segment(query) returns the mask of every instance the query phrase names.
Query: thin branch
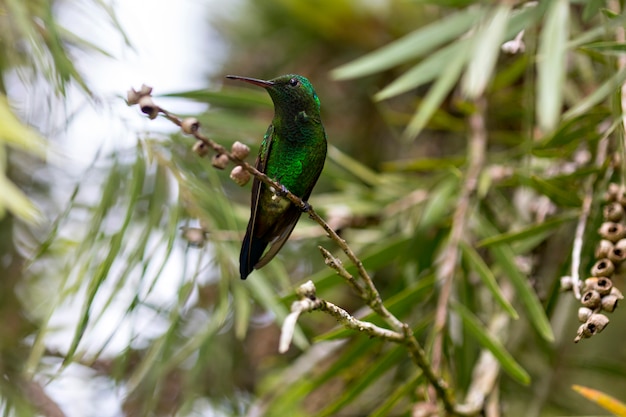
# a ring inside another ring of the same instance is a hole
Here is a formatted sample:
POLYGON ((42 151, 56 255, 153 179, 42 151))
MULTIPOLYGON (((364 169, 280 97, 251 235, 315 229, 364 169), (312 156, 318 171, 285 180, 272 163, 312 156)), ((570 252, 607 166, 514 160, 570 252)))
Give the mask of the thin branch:
POLYGON ((330 252, 321 246, 318 246, 318 248, 322 254, 325 259, 326 265, 337 272, 339 276, 345 279, 348 284, 353 287, 353 288, 358 295, 363 298, 367 296, 367 294, 365 290, 344 267, 342 262, 331 254, 330 252))
POLYGON ((322 311, 327 313, 334 317, 345 328, 365 333, 372 337, 376 337, 393 342, 404 342, 406 338, 404 334, 385 329, 368 322, 362 321, 357 319, 345 310, 332 303, 317 297, 314 285, 312 281, 307 281, 298 288, 297 292, 300 297, 300 299, 292 303, 291 312, 283 323, 279 346, 279 350, 282 354, 287 351, 294 333, 297 319, 302 313, 309 312, 316 310, 322 311))
POLYGON ((432 365, 437 372, 440 368, 443 354, 443 332, 447 319, 448 303, 451 295, 453 280, 460 256, 459 246, 466 232, 469 215, 471 199, 477 187, 479 176, 484 164, 487 140, 485 121, 486 102, 484 98, 480 98, 475 101, 476 110, 469 118, 471 133, 468 146, 468 166, 464 184, 459 197, 453 217, 452 227, 448 241, 440 257, 441 262, 437 270, 438 279, 442 285, 437 305, 434 328, 436 333, 433 344, 432 365))

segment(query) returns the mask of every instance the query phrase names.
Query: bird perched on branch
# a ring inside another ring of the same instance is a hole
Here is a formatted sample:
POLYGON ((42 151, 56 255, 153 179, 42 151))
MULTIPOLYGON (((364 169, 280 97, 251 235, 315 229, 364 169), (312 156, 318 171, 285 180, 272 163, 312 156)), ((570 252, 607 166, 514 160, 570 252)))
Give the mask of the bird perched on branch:
MULTIPOLYGON (((323 169, 327 150, 326 135, 320 117, 320 101, 308 79, 299 75, 287 74, 268 81, 245 77, 228 75, 227 78, 242 81, 265 88, 273 101, 275 115, 264 136, 256 162, 256 168, 306 202, 323 169)), ((287 199, 281 196, 285 190, 274 190, 255 178, 252 186, 251 213, 240 255, 240 271, 241 279, 246 279, 253 269, 258 269, 266 265, 278 252, 287 240, 300 217, 302 210, 287 199), (264 255, 267 245, 271 245, 268 251, 264 255)))

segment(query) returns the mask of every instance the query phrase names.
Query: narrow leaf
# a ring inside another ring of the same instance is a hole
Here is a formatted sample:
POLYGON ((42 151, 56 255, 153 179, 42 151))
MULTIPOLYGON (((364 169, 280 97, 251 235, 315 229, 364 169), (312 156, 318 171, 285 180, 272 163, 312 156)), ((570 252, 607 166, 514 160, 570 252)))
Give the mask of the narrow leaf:
POLYGON ((471 28, 482 13, 479 8, 469 8, 464 11, 448 17, 425 27, 419 29, 373 52, 361 57, 354 61, 334 69, 330 74, 336 79, 346 79, 360 77, 384 70, 421 56, 443 44, 459 36, 471 28))
POLYGON ((623 69, 618 72, 593 91, 590 95, 585 98, 575 106, 568 110, 563 116, 564 119, 570 119, 588 113, 591 108, 606 99, 618 89, 626 80, 626 69, 623 69))
POLYGON ((447 67, 450 61, 464 49, 468 46, 469 40, 463 40, 434 52, 434 53, 407 71, 375 95, 374 99, 378 101, 385 100, 414 89, 435 79, 442 74, 442 69, 447 67))
POLYGON ((339 398, 321 411, 317 417, 321 417, 337 415, 338 411, 342 409, 356 398, 363 391, 378 380, 407 354, 403 346, 395 346, 381 357, 374 361, 369 362, 367 368, 353 383, 349 385, 339 398))
MULTIPOLYGON (((516 297, 523 305, 528 314, 528 318, 539 334, 544 339, 549 342, 554 342, 554 335, 549 322, 542 305, 537 295, 531 286, 526 276, 521 273, 515 262, 515 256, 511 248, 506 244, 494 245, 490 247, 490 252, 498 265, 502 268, 504 274, 515 288, 516 297)), ((483 234, 488 236, 497 234, 497 230, 486 218, 480 218, 480 230, 483 234)))
POLYGON ((454 311, 458 313, 469 333, 473 335, 480 344, 482 346, 491 352, 501 365, 503 370, 520 383, 527 386, 530 382, 530 376, 522 366, 518 364, 512 356, 504 347, 498 339, 494 337, 471 311, 461 304, 454 301, 451 305, 454 311))
MULTIPOLYGON (((469 54, 469 50, 462 50, 454 56, 435 83, 423 101, 420 107, 410 121, 403 135, 406 140, 410 140, 418 135, 452 89, 458 80, 459 76, 469 54)), ((461 46, 461 43, 456 44, 461 46)))
POLYGON ((499 244, 516 242, 517 241, 532 237, 552 230, 564 223, 576 219, 578 214, 571 212, 551 218, 543 222, 536 224, 517 230, 507 232, 483 239, 477 243, 477 247, 485 247, 499 244))
POLYGON ((583 386, 573 384, 572 389, 589 400, 595 403, 599 406, 619 417, 626 417, 626 404, 609 395, 597 390, 583 386))
POLYGON ((504 3, 497 7, 489 19, 475 36, 473 42, 473 50, 467 71, 464 76, 462 85, 463 91, 468 98, 472 99, 482 95, 492 75, 499 53, 509 18, 510 10, 510 4, 504 3))
POLYGON ((565 77, 569 13, 569 0, 554 0, 548 11, 544 29, 539 40, 539 45, 537 69, 538 74, 537 95, 537 116, 539 125, 544 132, 551 132, 558 124, 563 98, 563 85, 565 77))
POLYGON ((494 298, 507 314, 513 318, 518 319, 518 314, 510 303, 505 297, 497 283, 496 279, 492 272, 477 252, 473 248, 463 242, 460 246, 464 259, 468 262, 474 271, 479 277, 483 283, 491 292, 494 298))

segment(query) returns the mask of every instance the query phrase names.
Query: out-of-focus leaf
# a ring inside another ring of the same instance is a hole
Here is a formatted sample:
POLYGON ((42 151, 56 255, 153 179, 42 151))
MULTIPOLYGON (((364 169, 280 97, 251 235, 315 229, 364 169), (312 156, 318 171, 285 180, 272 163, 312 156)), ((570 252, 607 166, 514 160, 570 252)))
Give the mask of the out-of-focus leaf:
POLYGON ((610 78, 597 88, 588 96, 576 105, 567 111, 563 116, 564 119, 570 119, 587 113, 594 106, 606 99, 618 89, 626 80, 626 69, 622 69, 621 71, 617 72, 610 78))
POLYGON ((488 237, 479 241, 476 245, 479 247, 486 247, 499 244, 510 243, 528 238, 551 231, 565 222, 571 221, 577 218, 577 213, 571 212, 558 215, 540 223, 531 225, 518 230, 514 230, 497 235, 488 237))
MULTIPOLYGON (((0 173, 0 220, 4 217, 5 210, 8 210, 16 216, 25 221, 31 223, 36 223, 41 221, 42 217, 41 213, 22 191, 12 182, 7 178, 2 170, 0 173)), ((0 157, 4 153, 4 149, 0 149, 0 157)), ((2 168, 2 164, 0 162, 0 169, 2 168)))
POLYGON ((509 18, 510 10, 510 4, 504 3, 497 6, 490 16, 485 24, 480 28, 478 33, 474 37, 472 44, 473 51, 462 84, 463 91, 468 98, 473 99, 482 95, 492 75, 499 53, 509 18))
POLYGON ((545 150, 554 150, 561 151, 563 147, 570 145, 574 147, 578 146, 578 142, 582 136, 588 141, 598 138, 600 135, 596 126, 609 116, 608 112, 594 111, 575 116, 573 115, 567 118, 552 135, 548 136, 534 146, 533 153, 540 156, 545 154, 545 150))
POLYGON ((587 49, 594 50, 599 52, 608 54, 621 55, 626 53, 626 43, 622 42, 614 41, 599 41, 586 44, 581 46, 581 49, 587 49))
POLYGON ((14 147, 28 152, 40 157, 44 157, 48 148, 47 144, 44 139, 39 136, 33 129, 28 127, 21 123, 11 110, 8 102, 5 96, 0 93, 0 144, 4 143, 14 147))
POLYGON ((442 74, 442 69, 447 67, 450 61, 452 60, 468 46, 470 40, 462 40, 437 51, 410 69, 392 82, 374 96, 375 100, 379 101, 388 99, 409 91, 433 80, 442 74))
POLYGON ((162 97, 171 97, 191 99, 199 102, 228 107, 259 108, 273 108, 271 99, 267 93, 261 89, 257 90, 251 88, 231 87, 220 91, 214 91, 206 89, 198 90, 193 90, 176 92, 160 95, 162 97))
POLYGON ((566 188, 563 184, 559 184, 555 181, 544 179, 534 175, 527 177, 520 176, 521 182, 531 187, 541 194, 546 196, 557 204, 569 207, 580 207, 581 201, 575 190, 566 188))
POLYGON ((440 223, 452 210, 456 198, 459 185, 457 178, 449 178, 442 181, 430 191, 430 196, 424 208, 418 227, 419 230, 424 230, 440 223))
POLYGON ((428 93, 422 102, 419 108, 409 122, 403 134, 404 140, 414 139, 426 125, 431 116, 432 116, 455 85, 469 55, 469 49, 461 49, 449 62, 428 93))
POLYGON ((369 362, 367 368, 343 391, 341 396, 334 402, 329 405, 316 415, 322 417, 336 415, 342 409, 351 402, 368 387, 374 383, 387 372, 398 362, 406 356, 406 351, 402 345, 398 345, 392 347, 388 352, 372 361, 369 362))
MULTIPOLYGON (((554 336, 549 321, 537 295, 529 283, 528 278, 521 273, 515 261, 515 255, 510 247, 506 244, 489 246, 490 252, 496 262, 502 269, 503 274, 511 283, 515 289, 515 298, 523 304, 528 314, 528 318, 539 334, 542 338, 549 342, 554 342, 554 336)), ((479 231, 482 236, 492 236, 497 234, 497 230, 486 218, 481 218, 480 221, 479 231)))
POLYGON ((474 315, 471 311, 461 304, 457 302, 453 302, 452 307, 459 315, 469 333, 473 335, 480 344, 482 346, 491 352, 501 365, 503 370, 520 383, 527 386, 530 382, 530 376, 522 366, 518 364, 509 352, 505 348, 497 338, 490 334, 488 330, 474 315))
POLYGON ((407 160, 390 161, 382 163, 381 169, 385 171, 427 171, 425 172, 431 171, 450 170, 451 167, 457 168, 461 166, 465 163, 466 159, 464 156, 450 156, 452 157, 438 158, 419 158, 407 160))
POLYGON ((398 385, 398 387, 389 395, 385 401, 369 414, 369 417, 386 417, 390 415, 390 413, 396 404, 401 400, 405 398, 423 381, 424 377, 422 372, 417 372, 417 374, 410 380, 404 383, 398 385))
POLYGON ((518 319, 518 314, 513 307, 505 297, 497 283, 496 279, 492 272, 477 252, 473 248, 463 242, 460 246, 464 259, 468 262, 492 295, 496 301, 511 318, 518 319))
POLYGON ((587 387, 579 385, 573 385, 572 389, 589 400, 595 403, 599 406, 619 417, 626 417, 626 404, 603 392, 587 387))
POLYGON ((537 93, 537 117, 539 125, 544 132, 549 133, 558 125, 563 97, 563 86, 565 77, 566 65, 567 42, 569 30, 569 0, 553 0, 548 11, 544 29, 540 36, 537 69, 538 74, 537 93))
POLYGON ((335 162, 341 167, 345 169, 354 175, 366 184, 373 186, 379 185, 381 182, 381 175, 373 171, 361 163, 340 150, 336 147, 332 145, 328 145, 328 157, 335 162))
POLYGON ((334 69, 331 74, 335 79, 346 79, 360 77, 384 70, 423 55, 440 45, 459 36, 470 28, 483 13, 477 8, 469 8, 464 11, 457 13, 425 27, 417 30, 385 46, 354 61, 334 69))

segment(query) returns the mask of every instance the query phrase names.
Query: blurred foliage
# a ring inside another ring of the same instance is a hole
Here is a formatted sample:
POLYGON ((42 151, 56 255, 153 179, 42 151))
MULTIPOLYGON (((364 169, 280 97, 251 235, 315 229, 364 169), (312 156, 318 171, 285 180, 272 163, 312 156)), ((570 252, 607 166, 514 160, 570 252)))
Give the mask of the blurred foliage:
MULTIPOLYGON (((504 415, 544 416, 589 414, 598 411, 569 388, 579 382, 619 397, 625 390, 624 311, 617 309, 606 332, 575 346, 576 306, 570 294, 559 295, 559 276, 569 273, 575 225, 587 192, 594 198, 584 243, 581 275, 591 267, 599 222, 601 198, 610 180, 622 182, 623 134, 620 88, 626 79, 623 63, 624 40, 618 37, 626 16, 617 2, 559 0, 529 4, 458 1, 371 2, 352 0, 272 0, 239 3, 234 16, 211 8, 211 22, 232 49, 222 72, 270 79, 283 73, 300 73, 311 79, 319 95, 330 146, 326 166, 310 202, 340 232, 370 271, 388 309, 409 325, 432 356, 438 332, 444 331, 441 372, 460 403, 478 376, 473 374, 480 356, 489 351, 502 371, 490 395, 504 415), (488 144, 463 228, 444 330, 433 326, 441 291, 440 272, 457 220, 453 216, 465 189, 475 127, 469 120, 482 110, 488 144), (503 54, 501 45, 516 38, 522 29, 523 52, 503 54), (610 158, 594 163, 599 148, 607 141, 610 158)), ((19 253, 1 290, 0 317, 24 317, 19 327, 2 326, 3 407, 8 414, 27 415, 34 399, 18 388, 25 381, 55 382, 78 367, 114 384, 125 416, 174 415, 409 416, 427 395, 427 382, 402 348, 338 328, 329 317, 314 313, 301 318, 294 348, 284 357, 276 354, 279 330, 298 284, 311 278, 320 296, 373 323, 383 325, 324 263, 316 247, 322 245, 341 257, 341 252, 305 216, 277 258, 242 283, 236 271, 240 242, 249 214, 249 188, 240 188, 192 151, 193 139, 176 134, 166 138, 155 134, 144 138, 137 147, 95 161, 46 233, 33 229, 17 240, 10 215, 1 226, 0 254, 19 253), (184 239, 190 232, 201 233, 192 243, 184 239), (66 336, 62 343, 51 343, 59 332, 66 336)), ((66 55, 68 44, 86 45, 55 24, 49 2, 2 2, 3 77, 18 68, 42 71, 61 95, 69 79, 88 91, 66 55)), ((227 147, 237 139, 257 148, 272 114, 270 98, 262 91, 225 83, 223 87, 168 95, 210 104, 208 112, 198 115, 204 132, 227 147)), ((15 128, 23 149, 42 146, 20 126, 15 128)), ((626 288, 623 277, 615 277, 615 286, 626 288)))

